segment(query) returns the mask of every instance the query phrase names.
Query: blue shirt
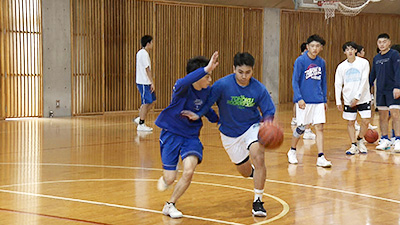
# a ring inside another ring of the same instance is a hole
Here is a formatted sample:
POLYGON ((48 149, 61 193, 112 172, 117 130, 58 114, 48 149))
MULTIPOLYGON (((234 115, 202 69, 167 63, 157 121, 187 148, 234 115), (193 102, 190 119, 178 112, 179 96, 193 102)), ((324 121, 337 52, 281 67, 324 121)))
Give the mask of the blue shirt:
POLYGON ((240 86, 237 82, 234 73, 217 80, 211 88, 211 93, 207 102, 202 110, 197 114, 200 116, 204 114, 210 106, 211 107, 216 101, 219 109, 220 120, 219 121, 220 125, 219 130, 225 135, 231 137, 238 137, 247 131, 252 125, 261 121, 262 119, 260 112, 261 110, 263 117, 273 116, 275 112, 275 106, 265 86, 256 79, 252 78, 247 86, 240 86))
MULTIPOLYGON (((208 87, 199 91, 194 89, 192 85, 195 82, 199 80, 207 74, 203 68, 199 68, 185 76, 184 78, 177 80, 173 88, 172 100, 169 106, 162 111, 155 122, 157 126, 170 132, 188 138, 194 138, 199 136, 203 124, 201 119, 195 121, 191 121, 186 117, 181 116, 181 110, 189 110, 194 112, 198 112, 202 108, 210 93, 210 87, 208 87)), ((218 115, 209 107, 208 107, 205 114, 210 122, 218 122, 218 115)))
POLYGON ((305 53, 297 58, 294 64, 294 69, 292 79, 292 84, 294 95, 292 100, 296 103, 301 100, 303 100, 307 103, 313 104, 326 103, 327 101, 327 90, 326 71, 326 67, 325 62, 322 58, 318 56, 314 59, 312 59, 305 53))
POLYGON ((377 80, 376 85, 377 83, 377 92, 384 93, 392 92, 394 88, 400 88, 400 54, 396 50, 390 49, 386 54, 382 55, 379 53, 374 57, 371 71, 369 79, 370 86, 373 86, 375 79, 377 80))

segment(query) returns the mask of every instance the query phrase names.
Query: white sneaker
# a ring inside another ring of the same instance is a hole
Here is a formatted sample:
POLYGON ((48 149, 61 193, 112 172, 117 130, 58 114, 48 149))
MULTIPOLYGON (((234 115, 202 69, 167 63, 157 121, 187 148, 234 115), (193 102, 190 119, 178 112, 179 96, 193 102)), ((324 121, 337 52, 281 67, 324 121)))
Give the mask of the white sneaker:
POLYGON ((363 154, 368 153, 368 149, 366 147, 364 143, 364 140, 362 139, 358 141, 357 140, 357 145, 359 152, 363 154))
POLYGON ((163 176, 161 176, 158 181, 157 184, 157 189, 160 191, 164 191, 168 189, 169 185, 166 184, 164 180, 163 176))
POLYGON ((296 126, 297 124, 297 120, 294 116, 291 121, 291 126, 296 126))
POLYGON ((296 154, 296 150, 294 150, 290 149, 287 154, 288 155, 288 159, 289 163, 293 164, 297 164, 298 162, 296 154))
POLYGON ((392 150, 396 153, 400 153, 400 140, 395 140, 394 145, 394 150, 392 150))
POLYGON ((310 140, 315 140, 316 136, 312 131, 311 129, 306 129, 304 135, 303 134, 303 139, 310 140))
POLYGON ((184 215, 178 210, 177 210, 174 203, 169 203, 167 202, 164 207, 162 211, 164 215, 169 216, 172 218, 180 218, 184 215))
POLYGON ((355 122, 355 129, 356 131, 360 131, 360 126, 356 120, 355 122))
POLYGON ((368 129, 375 130, 373 129, 377 129, 377 126, 375 126, 371 124, 369 124, 368 127, 368 129))
POLYGON ((377 148, 375 149, 382 150, 389 150, 391 145, 391 141, 387 139, 381 139, 379 145, 375 147, 377 148))
POLYGON ((397 138, 393 137, 390 139, 391 145, 392 146, 396 145, 395 144, 396 139, 397 138))
POLYGON ((137 131, 141 131, 150 132, 154 129, 150 127, 149 127, 144 124, 139 124, 137 127, 137 131))
POLYGON ((140 119, 140 117, 138 117, 133 120, 137 125, 139 125, 140 119))
POLYGON ((359 152, 358 151, 357 145, 356 147, 353 143, 350 148, 346 151, 346 155, 353 155, 359 152))
POLYGON ((332 165, 332 164, 329 160, 328 162, 324 156, 323 154, 322 156, 317 158, 317 163, 316 165, 320 167, 326 168, 330 168, 332 165))

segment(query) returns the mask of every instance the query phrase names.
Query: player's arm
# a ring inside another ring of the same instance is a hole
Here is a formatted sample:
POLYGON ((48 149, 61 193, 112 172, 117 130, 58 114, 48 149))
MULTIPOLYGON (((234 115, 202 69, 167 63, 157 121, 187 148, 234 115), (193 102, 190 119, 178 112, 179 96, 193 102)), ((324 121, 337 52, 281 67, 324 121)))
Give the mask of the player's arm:
POLYGON ((366 62, 364 66, 363 70, 361 74, 361 82, 354 97, 354 99, 352 102, 351 107, 353 107, 357 104, 361 97, 363 92, 365 91, 369 91, 369 84, 368 80, 370 71, 369 65, 370 64, 366 62))
POLYGON ((294 102, 299 104, 299 107, 304 109, 305 108, 305 104, 301 94, 299 83, 300 83, 301 76, 303 72, 300 59, 299 58, 295 60, 294 67, 292 78, 292 86, 294 94, 294 102))
POLYGON ((393 68, 395 80, 395 84, 394 87, 395 87, 393 91, 393 95, 395 99, 400 98, 400 54, 393 54, 392 58, 393 62, 393 68))
POLYGON ((371 71, 369 77, 369 83, 370 87, 374 86, 374 82, 376 78, 376 74, 375 63, 375 57, 372 64, 372 66, 371 71))
POLYGON ((212 123, 217 123, 219 121, 219 117, 215 111, 211 108, 210 108, 208 112, 205 114, 205 118, 206 116, 208 120, 212 123))
POLYGON ((335 79, 335 94, 336 104, 339 111, 342 111, 343 109, 341 99, 342 90, 343 86, 343 79, 341 70, 340 65, 339 65, 336 70, 335 79))
POLYGON ((272 121, 274 118, 274 116, 276 109, 273 101, 272 98, 268 92, 267 89, 263 88, 265 89, 262 91, 258 105, 263 116, 264 120, 268 120, 272 121))
POLYGON ((154 92, 155 90, 155 85, 152 73, 150 66, 149 66, 144 70, 146 70, 146 74, 147 74, 149 81, 150 79, 151 85, 151 91, 154 92))

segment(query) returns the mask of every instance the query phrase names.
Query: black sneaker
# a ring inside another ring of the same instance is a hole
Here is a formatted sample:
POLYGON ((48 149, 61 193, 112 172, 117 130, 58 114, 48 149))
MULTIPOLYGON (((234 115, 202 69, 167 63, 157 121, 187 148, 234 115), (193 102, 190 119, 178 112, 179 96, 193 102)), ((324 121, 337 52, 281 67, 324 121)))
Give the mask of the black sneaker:
POLYGON ((254 216, 261 217, 266 217, 267 215, 267 213, 263 206, 264 202, 261 202, 259 198, 254 202, 253 201, 253 206, 252 213, 254 216))

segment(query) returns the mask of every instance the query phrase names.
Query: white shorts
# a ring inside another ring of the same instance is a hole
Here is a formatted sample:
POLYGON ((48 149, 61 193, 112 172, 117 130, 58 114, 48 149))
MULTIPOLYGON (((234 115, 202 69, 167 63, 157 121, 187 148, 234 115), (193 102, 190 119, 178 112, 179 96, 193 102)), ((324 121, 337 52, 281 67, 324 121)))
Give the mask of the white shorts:
POLYGON ((232 162, 236 164, 240 164, 242 162, 248 157, 249 157, 249 148, 252 143, 257 142, 258 142, 259 123, 255 124, 253 124, 247 131, 240 136, 238 137, 229 137, 221 133, 220 133, 223 146, 228 154, 232 162))
POLYGON ((325 108, 324 103, 314 104, 306 104, 306 105, 305 109, 300 109, 298 105, 298 103, 296 103, 296 115, 297 125, 319 124, 323 124, 326 122, 325 115, 325 108))
POLYGON ((356 120, 357 115, 357 111, 360 114, 361 118, 371 118, 371 106, 370 102, 369 102, 361 104, 355 106, 357 107, 352 108, 348 105, 344 105, 343 116, 344 119, 347 120, 352 121, 356 120))

